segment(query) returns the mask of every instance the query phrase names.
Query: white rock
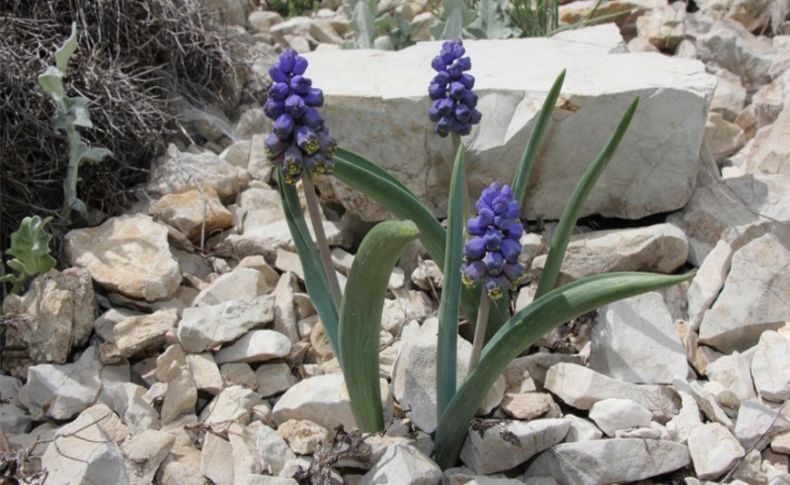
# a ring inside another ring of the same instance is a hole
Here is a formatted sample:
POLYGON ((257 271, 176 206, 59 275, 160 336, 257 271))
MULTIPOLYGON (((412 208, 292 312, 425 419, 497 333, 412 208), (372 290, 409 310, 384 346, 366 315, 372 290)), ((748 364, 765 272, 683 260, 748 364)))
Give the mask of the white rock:
POLYGON ((70 268, 60 272, 54 269, 43 275, 38 276, 30 283, 30 287, 25 296, 9 295, 4 302, 4 312, 24 317, 15 320, 13 325, 9 326, 6 332, 5 346, 26 346, 28 357, 35 363, 65 363, 72 347, 82 345, 87 341, 93 325, 96 308, 95 297, 90 273, 82 268, 70 268))
POLYGON ((279 23, 283 22, 283 19, 278 12, 263 10, 257 10, 250 13, 248 17, 248 24, 251 32, 256 33, 267 33, 271 27, 279 23))
POLYGON ((300 341, 296 311, 294 303, 294 294, 298 287, 298 283, 295 275, 289 272, 285 272, 280 277, 274 290, 274 329, 287 337, 293 343, 300 341))
POLYGON ((397 444, 391 446, 369 471, 360 480, 359 485, 370 485, 386 483, 397 483, 405 485, 438 485, 442 477, 442 472, 438 466, 412 446, 404 444, 397 444))
POLYGON ((681 398, 681 407, 679 413, 675 416, 667 423, 667 427, 673 437, 673 440, 682 443, 686 443, 691 430, 702 423, 699 406, 694 396, 687 392, 678 390, 678 393, 681 398))
POLYGON ((111 339, 100 346, 100 356, 102 361, 106 363, 115 363, 133 356, 145 350, 160 347, 165 343, 165 335, 175 327, 178 321, 178 311, 174 309, 163 309, 147 315, 137 315, 126 318, 114 326, 111 339))
MULTIPOLYGON (((784 335, 773 331, 767 331, 762 334, 752 357, 751 370, 755 386, 760 396, 766 399, 779 402, 784 402, 790 399, 790 335, 786 331, 784 335)), ((777 288, 772 285, 773 290, 777 288)))
POLYGON ((291 373, 289 366, 283 363, 266 363, 261 365, 255 370, 255 374, 258 381, 258 387, 257 392, 264 397, 269 397, 287 390, 297 382, 291 373))
POLYGON ((437 263, 429 259, 420 261, 416 269, 412 272, 411 277, 412 282, 421 289, 428 291, 442 288, 443 282, 443 275, 437 263))
POLYGON ((757 31, 764 27, 770 16, 770 0, 703 0, 698 3, 700 12, 717 19, 726 18, 736 21, 743 25, 749 31, 757 31))
POLYGON ((590 368, 614 378, 634 383, 646 383, 650 384, 671 383, 674 378, 685 378, 688 373, 688 366, 684 349, 679 336, 675 330, 673 319, 660 293, 652 292, 612 303, 599 310, 599 320, 592 328, 591 345, 590 368))
POLYGON ((217 305, 228 302, 230 300, 240 300, 248 302, 253 302, 262 295, 269 293, 271 291, 263 274, 255 269, 242 267, 220 276, 204 289, 200 293, 195 299, 194 304, 196 306, 217 305))
POLYGON ((712 153, 714 160, 721 162, 737 152, 743 147, 747 140, 744 132, 741 127, 734 123, 726 120, 721 113, 710 112, 706 123, 705 134, 705 140, 712 153))
POLYGON ((780 409, 773 409, 755 399, 743 402, 739 410, 734 432, 742 446, 747 449, 763 449, 773 437, 790 429, 790 418, 783 416, 780 409))
POLYGON ((687 292, 688 306, 688 322, 691 330, 698 331, 704 314, 715 300, 724 284, 725 279, 729 270, 732 257, 732 249, 728 243, 721 239, 705 258, 691 282, 687 292))
POLYGON ((529 477, 552 476, 561 483, 593 485, 601 485, 637 481, 664 474, 687 466, 690 460, 687 448, 683 445, 665 440, 625 439, 607 439, 559 444, 541 454, 532 462, 524 476, 529 477))
POLYGON ((253 330, 246 334, 237 341, 229 346, 222 349, 215 355, 215 359, 218 364, 229 362, 259 362, 287 356, 291 348, 291 344, 287 337, 277 332, 270 330, 253 330))
POLYGON ((721 113, 726 120, 731 121, 742 111, 745 106, 747 93, 738 76, 724 69, 720 69, 716 74, 718 79, 715 91, 711 102, 710 111, 721 113))
POLYGON ((186 356, 186 362, 195 384, 196 388, 213 394, 219 393, 223 386, 222 378, 220 374, 219 369, 213 357, 210 353, 205 353, 201 354, 190 354, 186 356))
POLYGON ((162 461, 166 458, 174 444, 175 438, 167 432, 155 430, 146 430, 135 436, 123 444, 122 448, 127 461, 127 471, 132 483, 151 483, 162 461))
POLYGON ((29 367, 26 384, 19 390, 19 400, 28 410, 33 419, 41 420, 44 416, 60 420, 67 419, 84 410, 94 403, 98 396, 101 386, 99 376, 101 365, 98 360, 98 353, 95 347, 88 347, 76 362, 63 365, 42 364, 29 367))
POLYGON ((22 434, 26 432, 31 423, 31 419, 23 409, 18 397, 20 387, 20 383, 15 377, 9 376, 0 376, 0 427, 5 433, 16 434, 22 434))
POLYGON ((165 459, 156 474, 154 483, 165 485, 205 485, 206 479, 200 471, 201 453, 195 447, 192 436, 182 427, 178 427, 169 431, 169 432, 175 439, 171 452, 165 459))
POLYGON ((544 415, 550 411, 556 405, 550 395, 546 393, 530 392, 524 392, 520 393, 506 393, 499 408, 507 415, 517 419, 526 420, 530 420, 544 415))
POLYGON ((730 429, 733 429, 733 423, 729 417, 720 406, 712 395, 697 381, 692 381, 688 382, 678 379, 673 383, 673 387, 680 393, 686 393, 694 398, 699 408, 709 420, 719 423, 730 429))
POLYGON ((647 408, 657 419, 666 420, 677 413, 678 408, 673 399, 673 392, 665 387, 650 385, 639 385, 618 381, 576 364, 560 363, 551 367, 546 375, 545 388, 559 397, 568 404, 578 409, 590 409, 595 402, 610 398, 620 398, 629 399, 647 408))
POLYGON ((756 397, 750 371, 750 366, 748 358, 744 355, 734 351, 732 354, 720 357, 708 365, 706 373, 710 380, 717 382, 729 391, 730 395, 726 401, 719 399, 719 403, 728 408, 733 409, 737 409, 742 401, 745 401, 756 397))
POLYGON ((568 432, 571 423, 563 419, 537 419, 529 422, 502 420, 490 421, 484 420, 473 422, 459 456, 465 464, 479 474, 489 474, 509 470, 528 460, 537 454, 561 442, 568 432))
POLYGON ((177 194, 167 194, 153 204, 149 211, 151 215, 166 222, 180 231, 191 240, 198 240, 202 237, 207 238, 215 232, 229 228, 233 225, 233 217, 230 211, 224 207, 219 199, 215 190, 209 188, 204 190, 191 190, 177 194))
POLYGON ((787 302, 784 296, 790 294, 790 273, 784 269, 790 265, 790 250, 777 235, 768 233, 748 243, 733 254, 731 268, 721 293, 711 309, 705 313, 700 329, 700 342, 724 351, 747 348, 754 345, 763 331, 781 327, 787 316, 787 302))
POLYGON ((118 292, 128 297, 152 301, 169 297, 175 292, 181 281, 181 275, 178 264, 173 258, 169 248, 167 228, 156 223, 148 216, 137 214, 111 218, 96 227, 70 231, 65 237, 65 250, 71 265, 86 268, 96 283, 110 291, 118 292))
POLYGON ((261 398, 252 391, 241 386, 234 385, 226 388, 209 403, 202 411, 200 417, 200 422, 205 426, 209 427, 216 432, 222 433, 226 432, 230 425, 234 422, 245 424, 249 423, 251 414, 252 407, 260 402, 261 398))
POLYGON ((163 425, 168 424, 183 415, 194 413, 197 400, 197 388, 193 379, 186 365, 176 365, 168 372, 167 381, 167 385, 161 410, 161 420, 163 425))
MULTIPOLYGON (((424 322, 418 333, 412 337, 402 337, 401 349, 394 367, 392 383, 394 397, 416 425, 423 431, 430 433, 435 430, 437 425, 436 406, 436 367, 438 319, 430 318, 424 322)), ((457 341, 457 382, 461 383, 466 376, 472 345, 460 337, 457 341)), ((501 402, 504 395, 505 386, 504 379, 500 377, 488 392, 481 405, 486 414, 501 402)))
POLYGON ((197 353, 236 339, 254 328, 264 326, 273 321, 273 296, 263 296, 250 301, 233 299, 219 304, 186 308, 182 313, 182 317, 178 327, 178 337, 181 344, 187 352, 197 353))
POLYGON ((589 416, 598 426, 602 430, 610 437, 614 436, 616 431, 625 430, 632 428, 648 426, 652 419, 652 413, 644 407, 628 399, 611 398, 596 402, 591 408, 589 416))
POLYGON ((697 189, 693 197, 684 210, 669 217, 669 221, 681 228, 688 237, 690 245, 689 262, 699 265, 720 239, 728 242, 734 251, 767 231, 780 231, 781 227, 776 227, 774 220, 784 223, 790 222, 790 192, 787 188, 789 183, 787 175, 746 175, 738 177, 726 179, 719 183, 712 183, 697 189))
POLYGON ((775 54, 769 43, 753 35, 741 25, 732 21, 725 20, 716 23, 709 32, 697 38, 697 48, 700 59, 707 63, 713 62, 741 77, 746 86, 758 86, 770 81, 768 72, 773 62, 775 54))
MULTIPOLYGON (((553 126, 554 140, 575 140, 571 143, 549 143, 535 169, 535 179, 541 182, 529 188, 526 204, 532 217, 558 218, 577 181, 604 142, 635 95, 643 96, 640 112, 652 115, 635 117, 629 133, 587 202, 584 213, 633 218, 682 207, 691 195, 702 134, 702 120, 716 80, 704 73, 699 62, 642 54, 609 54, 613 46, 551 38, 473 41, 464 44, 475 65, 476 89, 481 95, 478 108, 488 122, 475 127, 467 142, 472 194, 491 181, 511 177, 548 88, 562 69, 569 68, 563 92, 568 108, 559 110, 553 126), (518 67, 517 59, 532 59, 529 67, 501 70, 502 62, 518 67), (615 79, 606 73, 627 71, 635 75, 615 79), (626 154, 638 151, 647 155, 637 163, 626 154), (651 167, 664 167, 650 177, 640 176, 651 167), (598 126, 598 131, 583 130, 582 126, 598 126), (598 109, 605 104, 619 109, 598 109)), ((433 138, 426 144, 422 138, 432 128, 428 119, 413 108, 415 103, 428 102, 423 79, 431 79, 430 59, 437 53, 438 43, 423 43, 396 52, 366 51, 323 51, 307 54, 314 83, 323 87, 326 99, 325 116, 347 147, 375 161, 405 183, 435 212, 444 210, 451 166, 450 141, 433 138), (391 114, 385 125, 376 114, 385 111, 391 114), (395 130, 404 134, 396 141, 387 135, 395 130), (337 65, 350 66, 338 73, 337 65), (423 163, 432 159, 430 171, 423 163)), ((383 219, 384 212, 359 195, 331 181, 335 198, 367 220, 383 219)))
POLYGON ((247 184, 249 180, 249 175, 246 171, 228 163, 210 151, 195 154, 187 152, 180 152, 176 146, 171 144, 168 149, 166 154, 152 171, 147 189, 151 193, 162 195, 170 193, 180 193, 193 189, 214 189, 220 198, 227 198, 238 194, 247 184))
POLYGON ((205 433, 201 449, 201 471, 213 484, 220 485, 234 485, 234 476, 233 461, 228 459, 232 454, 232 447, 228 441, 211 433, 205 433))
MULTIPOLYGON (((749 173, 776 174, 790 174, 790 152, 785 141, 790 134, 790 110, 786 106, 778 116, 775 122, 769 126, 761 128, 757 133, 746 156, 745 170, 749 173)), ((790 102, 785 104, 790 107, 790 102)), ((790 85, 790 79, 787 84, 790 85)))
POLYGON ((602 431, 589 421, 572 414, 566 414, 563 419, 564 419, 570 423, 568 432, 564 441, 569 443, 572 442, 600 439, 603 435, 602 431))
POLYGON ((294 452, 301 455, 307 455, 312 454, 327 440, 329 433, 325 428, 309 421, 303 420, 288 420, 278 426, 277 430, 277 434, 283 438, 294 452))
POLYGON ((745 455, 745 451, 736 438, 723 425, 716 423, 702 424, 692 430, 688 440, 689 451, 697 477, 701 479, 714 479, 720 476, 732 467, 737 461, 745 455))
POLYGON ((224 363, 220 368, 220 372, 225 386, 236 385, 240 385, 253 390, 257 390, 257 378, 252 368, 249 364, 242 362, 237 363, 224 363))
POLYGON ((159 427, 159 414, 151 404, 144 399, 146 388, 130 382, 112 382, 102 379, 102 388, 100 400, 121 417, 122 421, 128 425, 130 434, 135 435, 159 427))
MULTIPOLYGON (((339 425, 348 430, 356 428, 356 424, 351 409, 342 374, 327 374, 311 377, 300 381, 285 392, 276 403, 272 411, 274 422, 281 424, 289 419, 308 420, 320 425, 327 429, 333 429, 339 425)), ((384 379, 381 384, 382 401, 386 422, 392 417, 392 399, 389 386, 384 379)))
POLYGON ((636 21, 637 33, 640 37, 645 39, 658 49, 667 52, 674 52, 676 47, 685 38, 685 32, 684 23, 686 10, 684 6, 672 4, 670 5, 648 10, 646 13, 638 17, 636 21))
MULTIPOLYGON (((586 276, 613 271, 648 271, 670 273, 686 262, 688 250, 688 242, 682 231, 670 224, 659 224, 651 226, 629 229, 622 229, 590 232, 574 236, 569 244, 560 272, 560 283, 565 283, 586 276)), ((543 255, 535 258, 532 263, 532 270, 542 270, 548 256, 543 255)))
POLYGON ((259 428, 256 438, 256 444, 264 472, 265 471, 272 474, 279 474, 287 461, 296 458, 296 455, 292 452, 283 438, 273 429, 262 424, 259 428))

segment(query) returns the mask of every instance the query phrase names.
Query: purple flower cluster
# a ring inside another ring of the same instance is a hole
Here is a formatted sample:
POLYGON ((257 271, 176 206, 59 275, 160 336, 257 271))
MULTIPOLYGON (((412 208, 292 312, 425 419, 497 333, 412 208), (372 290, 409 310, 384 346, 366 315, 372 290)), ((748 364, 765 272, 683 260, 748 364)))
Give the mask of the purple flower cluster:
POLYGON ((336 148, 336 143, 331 137, 317 108, 322 106, 324 100, 322 90, 312 87, 312 81, 304 76, 308 63, 306 59, 290 49, 281 54, 278 61, 270 68, 269 73, 273 83, 268 92, 268 97, 263 109, 267 117, 274 120, 273 131, 265 141, 266 156, 270 161, 281 164, 286 183, 297 183, 305 170, 315 174, 331 173, 333 168, 333 158, 336 148))
POLYGON ((525 275, 525 268, 517 262, 521 251, 520 238, 523 232, 523 226, 519 220, 520 208, 518 202, 514 200, 511 188, 507 185, 493 183, 483 190, 476 204, 477 216, 469 219, 467 223, 467 232, 471 237, 464 246, 464 264, 462 268, 462 278, 465 285, 473 286, 479 283, 484 283, 489 296, 493 299, 501 297, 505 290, 518 285, 525 275))
POLYGON ((481 113, 475 109, 478 100, 477 96, 472 90, 475 81, 474 77, 466 72, 471 69, 471 62, 469 57, 464 57, 465 51, 461 40, 452 40, 443 43, 440 53, 432 61, 431 65, 437 71, 437 75, 432 79, 428 89, 430 98, 433 102, 428 112, 430 120, 436 123, 436 132, 443 137, 452 132, 462 135, 470 134, 472 124, 478 124, 481 118, 481 113))

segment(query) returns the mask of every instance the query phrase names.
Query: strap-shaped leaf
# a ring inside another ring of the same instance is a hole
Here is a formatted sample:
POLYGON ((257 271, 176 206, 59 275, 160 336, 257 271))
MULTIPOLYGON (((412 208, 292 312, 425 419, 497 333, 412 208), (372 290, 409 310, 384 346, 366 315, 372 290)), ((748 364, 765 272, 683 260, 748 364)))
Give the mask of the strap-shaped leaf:
POLYGON ((406 246, 418 237, 420 231, 412 221, 385 221, 377 225, 365 236, 354 258, 341 307, 339 337, 343 371, 353 413, 358 426, 364 432, 374 432, 382 430, 384 426, 380 394, 379 373, 379 343, 382 312, 389 279, 393 268, 406 246))
POLYGON ((278 187, 287 223, 296 248, 304 272, 306 289, 329 338, 336 357, 340 360, 338 329, 338 312, 332 299, 326 276, 314 243, 311 237, 304 218, 296 189, 293 185, 282 182, 283 178, 280 168, 278 166, 278 187))
POLYGON ((546 262, 538 284, 535 297, 538 298, 554 288, 556 284, 567 247, 578 218, 588 197, 597 181, 611 159, 626 131, 635 113, 639 100, 637 96, 625 112, 616 129, 606 144, 584 173, 563 211, 550 246, 546 262))
POLYGON ((586 277, 547 293, 516 314, 504 325, 484 348, 479 363, 466 379, 440 418, 436 435, 436 461, 443 469, 453 466, 467 431, 470 422, 483 398, 498 377, 512 360, 532 345, 542 336, 558 325, 608 303, 673 285, 690 279, 694 274, 671 275, 631 272, 622 272, 586 277))
POLYGON ((463 247, 464 201, 466 192, 464 147, 460 143, 457 152, 450 186, 445 257, 443 266, 444 282, 440 300, 439 313, 437 364, 437 417, 441 414, 456 391, 457 340, 461 283, 460 271, 463 247))
POLYGON ((558 77, 557 77, 545 99, 534 126, 531 132, 520 163, 515 174, 512 186, 514 197, 522 207, 526 194, 526 190, 531 172, 535 162, 536 156, 542 142, 563 84, 566 72, 564 68, 558 77))

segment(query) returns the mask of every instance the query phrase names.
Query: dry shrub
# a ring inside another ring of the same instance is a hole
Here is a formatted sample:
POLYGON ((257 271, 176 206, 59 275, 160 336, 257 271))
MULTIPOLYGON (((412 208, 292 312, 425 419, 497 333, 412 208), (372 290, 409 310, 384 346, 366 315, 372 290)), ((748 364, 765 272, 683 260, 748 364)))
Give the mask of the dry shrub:
POLYGON ((78 196, 90 207, 110 215, 120 213, 132 200, 131 187, 145 180, 150 163, 165 147, 166 138, 180 130, 175 114, 185 101, 199 107, 212 104, 227 108, 237 103, 239 94, 238 69, 231 57, 240 45, 214 15, 202 9, 200 0, 0 0, 0 250, 6 246, 9 234, 14 231, 23 217, 33 214, 57 216, 51 227, 55 235, 57 254, 66 221, 58 223, 68 152, 65 136, 50 125, 55 106, 37 87, 37 76, 53 63, 52 54, 69 35, 72 21, 76 22, 79 32, 78 49, 69 66, 66 83, 68 95, 81 95, 89 100, 94 129, 81 131, 84 138, 92 144, 110 149, 114 156, 97 165, 82 165, 78 196))

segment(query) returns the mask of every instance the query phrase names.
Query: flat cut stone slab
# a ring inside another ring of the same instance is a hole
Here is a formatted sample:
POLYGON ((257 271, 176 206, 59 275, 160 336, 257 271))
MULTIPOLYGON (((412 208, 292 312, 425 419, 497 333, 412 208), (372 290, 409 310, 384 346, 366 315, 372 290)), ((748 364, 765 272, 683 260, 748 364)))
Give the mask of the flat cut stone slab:
MULTIPOLYGON (((715 77, 705 73, 703 64, 694 60, 671 58, 656 53, 616 54, 609 43, 600 44, 553 38, 468 41, 464 44, 472 61, 482 121, 465 140, 470 191, 474 195, 493 180, 511 180, 546 93, 562 70, 567 69, 563 91, 527 193, 529 217, 557 218, 584 170, 610 136, 627 107, 637 95, 641 98, 640 107, 615 155, 585 205, 583 215, 594 214, 632 219, 683 207, 693 193, 707 109, 716 83, 715 77), (611 75, 628 71, 628 76, 611 75)), ((408 186, 437 214, 445 210, 452 163, 451 138, 438 138, 426 113, 430 105, 426 88, 435 73, 429 64, 440 48, 440 42, 426 42, 398 51, 350 50, 325 50, 304 54, 310 64, 310 78, 323 89, 326 101, 322 112, 340 145, 375 161, 408 186)), ((385 211, 331 178, 334 194, 327 194, 367 220, 385 219, 385 211)))

